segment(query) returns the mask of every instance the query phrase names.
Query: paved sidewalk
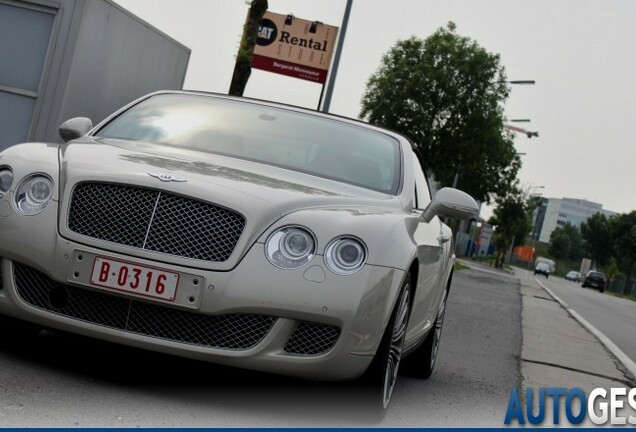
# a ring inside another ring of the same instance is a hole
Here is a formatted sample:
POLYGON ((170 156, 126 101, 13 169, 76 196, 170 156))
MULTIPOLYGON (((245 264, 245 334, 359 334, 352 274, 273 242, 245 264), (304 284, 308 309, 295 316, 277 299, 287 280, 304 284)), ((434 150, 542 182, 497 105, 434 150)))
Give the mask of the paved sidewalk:
POLYGON ((588 394, 593 388, 634 387, 633 378, 618 360, 601 344, 599 340, 582 326, 536 282, 530 273, 520 271, 517 275, 521 283, 522 305, 522 346, 521 365, 524 387, 563 387, 567 388, 580 387, 588 394))
MULTIPOLYGON (((598 387, 608 388, 613 387, 636 387, 636 380, 628 371, 600 342, 596 337, 589 332, 578 322, 534 280, 532 273, 517 268, 514 277, 520 280, 522 300, 522 347, 520 367, 524 388, 557 387, 571 388, 580 387, 587 393, 598 387)), ((483 264, 462 258, 461 263, 475 270, 502 275, 506 273, 483 264)))

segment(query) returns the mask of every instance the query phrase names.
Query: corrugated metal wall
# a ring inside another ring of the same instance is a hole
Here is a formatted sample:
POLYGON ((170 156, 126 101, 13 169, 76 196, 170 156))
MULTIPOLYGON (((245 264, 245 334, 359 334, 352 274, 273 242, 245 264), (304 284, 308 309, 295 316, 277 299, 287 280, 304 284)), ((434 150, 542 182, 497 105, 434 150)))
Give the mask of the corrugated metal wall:
POLYGON ((95 124, 120 107, 143 95, 157 90, 182 88, 190 54, 189 49, 109 0, 0 0, 0 150, 22 141, 45 141, 60 142, 57 132, 59 125, 68 118, 83 116, 91 118, 95 124))
POLYGON ((70 86, 77 90, 69 92, 66 98, 62 115, 64 119, 79 116, 90 117, 95 124, 114 110, 143 95, 161 89, 178 89, 182 88, 189 57, 189 50, 151 28, 113 4, 103 1, 89 1, 84 12, 81 29, 77 42, 72 70, 69 76, 70 86), (94 98, 99 104, 87 103, 87 98, 94 98))
POLYGON ((40 93, 40 87, 52 33, 56 10, 41 8, 27 8, 11 3, 0 3, 0 149, 14 143, 28 140, 32 121, 40 93))

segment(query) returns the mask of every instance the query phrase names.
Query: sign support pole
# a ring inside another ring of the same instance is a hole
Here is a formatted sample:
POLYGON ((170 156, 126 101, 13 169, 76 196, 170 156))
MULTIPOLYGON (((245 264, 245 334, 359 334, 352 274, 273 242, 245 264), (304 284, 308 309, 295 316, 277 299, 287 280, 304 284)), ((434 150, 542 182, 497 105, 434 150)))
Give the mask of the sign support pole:
MULTIPOLYGON (((322 87, 318 103, 317 110, 320 110, 323 99, 323 98, 325 91, 326 84, 323 84, 322 87)), ((325 111, 323 110, 323 112, 327 112, 325 111)))
MULTIPOLYGON (((327 89, 322 108, 320 108, 320 104, 322 101, 322 92, 318 107, 323 112, 329 112, 330 105, 334 86, 344 42, 353 0, 347 0, 347 1, 342 24, 331 71, 326 85, 327 89)), ((324 91, 324 85, 323 87, 323 93, 324 91)))

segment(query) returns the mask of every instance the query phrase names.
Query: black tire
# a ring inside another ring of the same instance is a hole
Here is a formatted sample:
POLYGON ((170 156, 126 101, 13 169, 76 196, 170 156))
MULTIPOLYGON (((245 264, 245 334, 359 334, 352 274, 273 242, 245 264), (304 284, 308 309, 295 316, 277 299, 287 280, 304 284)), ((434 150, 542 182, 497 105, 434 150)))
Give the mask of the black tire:
POLYGON ((399 370, 411 306, 411 286, 410 275, 407 275, 399 295, 381 341, 379 347, 371 364, 361 379, 361 383, 365 390, 365 404, 374 410, 376 415, 383 416, 389 405, 397 379, 399 370))
POLYGON ((407 356, 403 362, 403 370, 410 376, 422 379, 428 379, 432 375, 436 361, 441 338, 445 313, 449 290, 448 286, 438 310, 434 326, 429 332, 424 342, 414 351, 407 356))

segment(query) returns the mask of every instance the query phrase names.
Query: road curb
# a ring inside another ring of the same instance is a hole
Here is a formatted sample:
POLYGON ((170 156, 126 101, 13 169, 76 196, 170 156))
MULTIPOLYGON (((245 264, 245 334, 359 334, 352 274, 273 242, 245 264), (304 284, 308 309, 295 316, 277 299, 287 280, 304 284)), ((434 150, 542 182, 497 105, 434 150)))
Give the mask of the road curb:
POLYGON ((508 276, 515 276, 515 270, 499 269, 485 265, 481 263, 477 263, 471 260, 467 260, 462 258, 458 258, 457 261, 469 268, 469 269, 497 275, 508 276))
POLYGON ((602 345, 612 353, 631 375, 631 379, 636 379, 636 363, 629 358, 624 352, 600 331, 571 308, 550 289, 538 280, 535 278, 535 282, 542 288, 556 301, 565 309, 567 313, 571 316, 580 324, 600 341, 602 345))

